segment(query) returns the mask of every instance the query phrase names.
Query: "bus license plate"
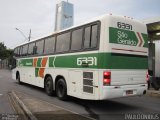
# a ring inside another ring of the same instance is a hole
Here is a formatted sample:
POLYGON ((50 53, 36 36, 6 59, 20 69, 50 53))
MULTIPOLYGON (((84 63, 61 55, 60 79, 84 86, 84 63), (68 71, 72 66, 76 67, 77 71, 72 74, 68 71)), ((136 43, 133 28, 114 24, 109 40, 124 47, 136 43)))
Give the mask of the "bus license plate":
POLYGON ((133 94, 133 90, 127 90, 126 93, 126 95, 132 95, 133 94))

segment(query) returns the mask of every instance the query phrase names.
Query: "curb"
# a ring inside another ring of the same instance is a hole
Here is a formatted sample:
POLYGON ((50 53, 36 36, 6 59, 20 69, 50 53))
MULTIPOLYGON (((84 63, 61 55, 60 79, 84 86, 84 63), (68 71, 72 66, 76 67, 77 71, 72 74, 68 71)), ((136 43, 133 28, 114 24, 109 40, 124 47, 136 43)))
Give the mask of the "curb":
POLYGON ((17 96, 13 90, 11 93, 11 94, 15 99, 20 107, 23 111, 29 120, 38 120, 32 113, 24 104, 17 96))
POLYGON ((160 91, 150 90, 148 90, 147 93, 148 96, 155 97, 160 97, 160 91))

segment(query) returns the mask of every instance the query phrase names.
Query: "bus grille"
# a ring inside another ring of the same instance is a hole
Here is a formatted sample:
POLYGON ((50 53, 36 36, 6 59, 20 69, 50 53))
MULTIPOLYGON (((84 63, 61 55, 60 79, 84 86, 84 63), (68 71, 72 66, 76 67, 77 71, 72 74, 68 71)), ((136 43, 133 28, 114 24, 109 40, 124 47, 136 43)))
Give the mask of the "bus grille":
POLYGON ((93 95, 93 72, 83 72, 83 92, 92 93, 93 95))

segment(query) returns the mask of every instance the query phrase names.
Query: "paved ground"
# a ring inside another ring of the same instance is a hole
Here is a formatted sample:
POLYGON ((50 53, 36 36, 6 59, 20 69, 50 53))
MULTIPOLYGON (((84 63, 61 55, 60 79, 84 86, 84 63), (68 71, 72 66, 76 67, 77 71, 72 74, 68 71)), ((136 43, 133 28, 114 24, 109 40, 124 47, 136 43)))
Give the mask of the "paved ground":
POLYGON ((13 109, 12 108, 11 106, 10 108, 10 104, 7 93, 8 93, 8 89, 9 89, 6 84, 8 84, 9 80, 10 82, 10 78, 9 75, 10 77, 10 72, 8 71, 5 72, 4 70, 3 73, 1 69, 0 72, 0 113, 7 113, 14 114, 15 113, 13 109))
MULTIPOLYGON (((68 101, 61 101, 56 98, 58 97, 50 97, 45 94, 44 90, 36 87, 31 86, 26 84, 22 85, 18 85, 17 82, 11 79, 11 75, 10 71, 6 70, 0 70, 0 113, 14 113, 14 110, 9 106, 9 102, 7 96, 7 92, 14 90, 24 93, 46 102, 56 105, 83 115, 89 116, 93 118, 98 119, 104 120, 113 118, 115 119, 119 119, 120 117, 124 119, 128 114, 140 114, 155 115, 156 113, 160 113, 160 98, 147 96, 140 97, 122 98, 104 101, 96 101, 82 100, 74 98, 70 98, 70 100, 68 101)), ((160 118, 160 115, 157 117, 160 118)))
MULTIPOLYGON (((24 114, 23 115, 21 118, 23 117, 24 120, 24 117, 31 119, 36 120, 64 120, 62 119, 69 120, 93 120, 93 118, 86 117, 81 115, 67 110, 61 107, 57 106, 53 104, 51 104, 45 101, 43 101, 32 96, 27 94, 21 93, 23 92, 11 91, 13 92, 9 93, 9 97, 11 98, 12 102, 16 103, 15 105, 14 103, 14 108, 19 110, 22 110, 24 114), (25 115, 26 113, 26 117, 25 115), (20 108, 21 106, 21 109, 20 108)), ((16 112, 18 113, 22 115, 22 112, 16 112)))

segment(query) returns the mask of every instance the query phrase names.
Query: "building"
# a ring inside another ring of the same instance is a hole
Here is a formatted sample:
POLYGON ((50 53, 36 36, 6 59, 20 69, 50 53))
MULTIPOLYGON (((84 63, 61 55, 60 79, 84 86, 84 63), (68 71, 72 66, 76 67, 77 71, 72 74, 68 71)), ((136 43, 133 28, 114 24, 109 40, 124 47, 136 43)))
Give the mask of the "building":
POLYGON ((148 52, 149 50, 148 63, 149 75, 152 76, 150 80, 152 84, 152 85, 157 91, 160 87, 160 17, 156 17, 156 18, 147 19, 143 21, 147 26, 148 33, 149 43, 148 52))
POLYGON ((74 18, 73 13, 74 15, 74 11, 73 4, 72 4, 67 1, 68 2, 62 1, 61 1, 57 4, 56 5, 55 23, 55 31, 57 31, 73 26, 74 18))
POLYGON ((149 39, 149 42, 154 42, 152 41, 160 40, 160 17, 153 17, 155 18, 152 18, 148 19, 142 21, 147 25, 148 33, 149 37, 148 35, 149 39))

